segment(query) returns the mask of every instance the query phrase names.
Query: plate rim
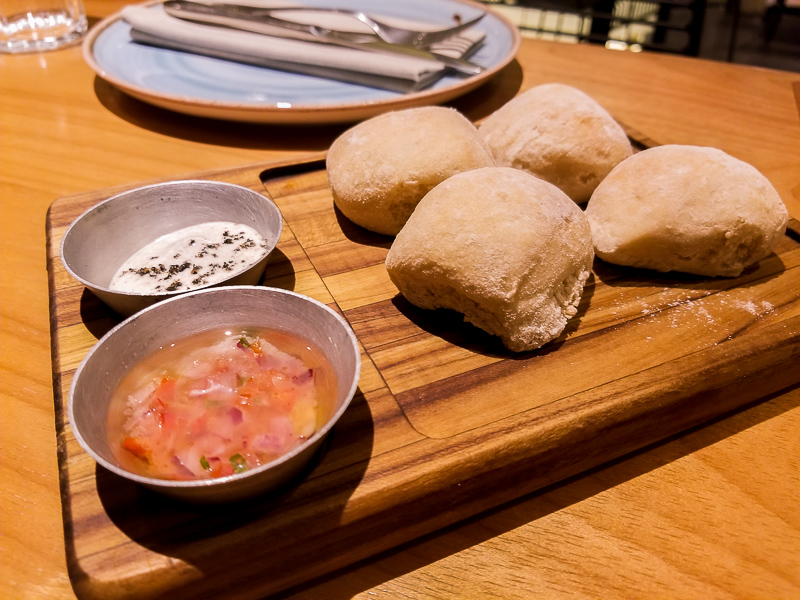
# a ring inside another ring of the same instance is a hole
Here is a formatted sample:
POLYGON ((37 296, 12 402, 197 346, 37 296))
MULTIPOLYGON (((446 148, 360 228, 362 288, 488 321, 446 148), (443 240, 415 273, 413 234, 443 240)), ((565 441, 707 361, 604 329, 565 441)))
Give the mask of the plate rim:
MULTIPOLYGON (((518 28, 505 16, 474 0, 449 0, 453 2, 488 11, 507 28, 511 36, 511 49, 493 66, 478 74, 448 86, 404 94, 394 98, 315 105, 294 105, 290 107, 279 107, 274 104, 205 100, 194 97, 156 91, 127 81, 109 73, 99 64, 94 55, 94 45, 99 36, 111 26, 122 18, 122 9, 103 19, 91 28, 82 45, 82 51, 84 59, 97 76, 131 96, 146 103, 189 115, 237 121, 273 124, 336 123, 355 121, 386 111, 445 102, 467 93, 486 83, 515 59, 521 44, 521 34, 518 28)), ((161 4, 164 0, 148 0, 140 6, 150 6, 161 4)))

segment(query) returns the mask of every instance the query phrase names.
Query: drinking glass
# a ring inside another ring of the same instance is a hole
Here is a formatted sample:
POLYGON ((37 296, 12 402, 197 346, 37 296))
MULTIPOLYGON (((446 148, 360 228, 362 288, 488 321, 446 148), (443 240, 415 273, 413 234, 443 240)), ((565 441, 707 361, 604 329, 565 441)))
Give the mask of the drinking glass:
POLYGON ((1 0, 0 5, 0 52, 7 53, 31 52, 57 49, 80 41, 88 29, 83 0, 1 0))

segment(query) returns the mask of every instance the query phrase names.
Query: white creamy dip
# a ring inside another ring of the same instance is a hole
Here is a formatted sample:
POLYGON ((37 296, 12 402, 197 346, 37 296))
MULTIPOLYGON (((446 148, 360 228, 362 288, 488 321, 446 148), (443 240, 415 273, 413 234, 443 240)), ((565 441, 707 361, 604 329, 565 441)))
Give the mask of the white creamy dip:
POLYGON ((262 258, 267 244, 265 239, 252 227, 231 222, 218 221, 198 224, 162 236, 132 255, 120 268, 112 279, 109 288, 113 290, 137 293, 154 293, 184 291, 219 282, 245 270, 262 258))

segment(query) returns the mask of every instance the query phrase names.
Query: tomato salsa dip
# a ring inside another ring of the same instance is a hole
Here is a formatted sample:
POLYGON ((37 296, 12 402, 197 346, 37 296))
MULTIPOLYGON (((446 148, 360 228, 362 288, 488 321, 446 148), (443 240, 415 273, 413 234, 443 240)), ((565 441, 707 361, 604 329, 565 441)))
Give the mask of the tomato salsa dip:
POLYGON ((324 424, 332 409, 335 386, 333 369, 321 352, 291 334, 265 329, 217 329, 189 337, 162 348, 136 365, 123 380, 112 397, 107 418, 110 445, 123 467, 141 475, 163 479, 184 480, 215 478, 241 473, 276 460, 299 446, 324 424))

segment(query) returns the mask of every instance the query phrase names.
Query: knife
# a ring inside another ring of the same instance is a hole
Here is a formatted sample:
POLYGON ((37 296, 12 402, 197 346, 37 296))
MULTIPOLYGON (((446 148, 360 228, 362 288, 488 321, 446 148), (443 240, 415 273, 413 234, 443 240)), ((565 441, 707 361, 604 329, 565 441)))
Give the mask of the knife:
POLYGON ((406 45, 391 44, 383 41, 373 34, 331 30, 315 25, 292 21, 275 17, 271 13, 278 11, 298 11, 311 10, 315 12, 329 12, 335 14, 336 9, 311 9, 303 7, 267 8, 230 4, 209 4, 187 0, 168 0, 163 3, 165 11, 172 16, 189 21, 223 26, 258 33, 275 34, 275 27, 304 35, 303 39, 313 39, 346 47, 392 54, 398 54, 436 60, 454 71, 469 75, 481 74, 485 68, 466 60, 452 57, 435 52, 406 45))

